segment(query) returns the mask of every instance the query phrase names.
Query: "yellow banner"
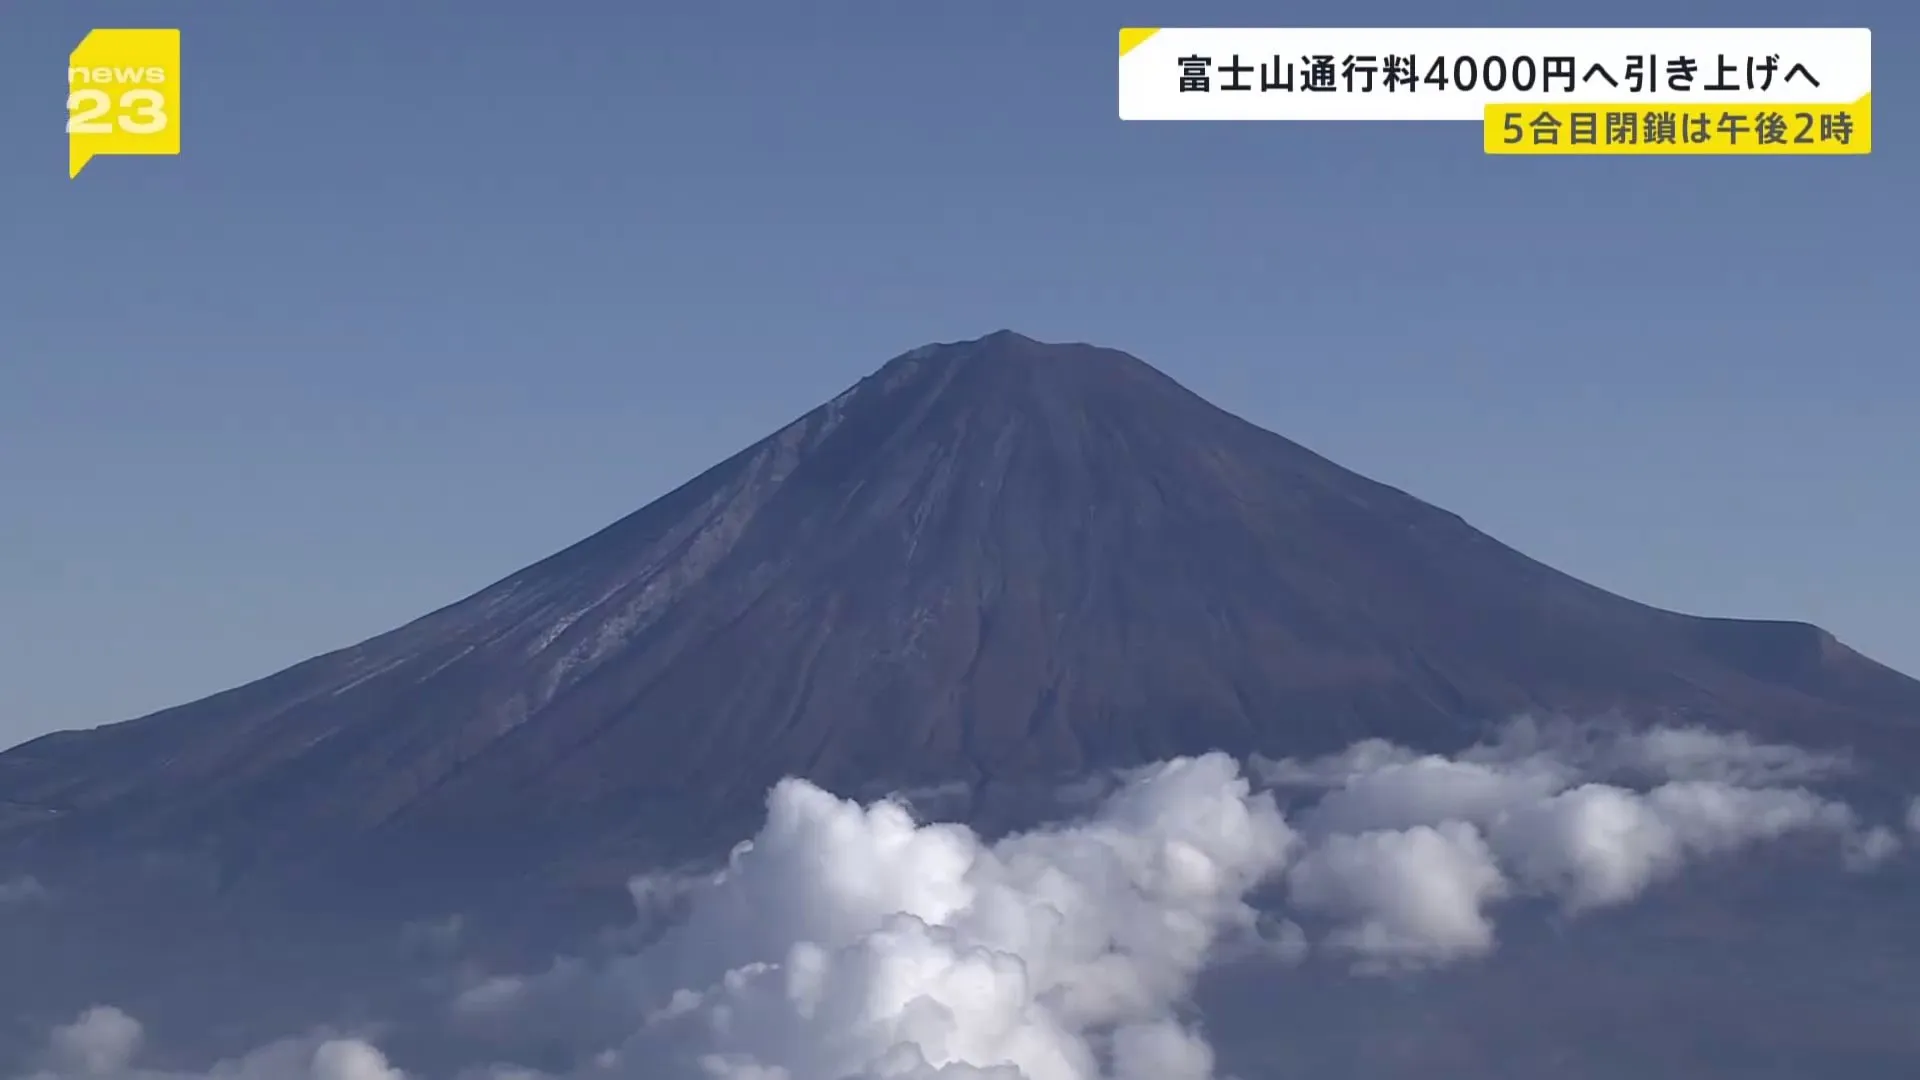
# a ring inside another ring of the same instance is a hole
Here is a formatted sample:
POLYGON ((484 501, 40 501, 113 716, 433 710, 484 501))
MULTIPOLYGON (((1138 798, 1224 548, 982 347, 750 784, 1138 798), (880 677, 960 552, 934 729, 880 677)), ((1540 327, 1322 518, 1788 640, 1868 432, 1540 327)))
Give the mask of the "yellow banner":
POLYGON ((1563 155, 1854 155, 1871 153, 1871 93, 1849 104, 1732 103, 1697 106, 1671 104, 1488 104, 1484 110, 1483 141, 1486 154, 1563 155))

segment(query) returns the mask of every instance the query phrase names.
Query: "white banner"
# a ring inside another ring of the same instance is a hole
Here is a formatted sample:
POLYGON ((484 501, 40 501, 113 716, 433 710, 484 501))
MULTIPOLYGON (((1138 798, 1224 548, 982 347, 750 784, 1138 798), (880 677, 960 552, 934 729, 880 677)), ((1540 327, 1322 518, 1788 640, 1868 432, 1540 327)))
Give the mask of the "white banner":
POLYGON ((1145 28, 1120 31, 1119 115, 1122 120, 1481 120, 1488 104, 1618 103, 1711 106, 1726 104, 1844 104, 1859 101, 1871 91, 1871 31, 1865 28, 1145 28))

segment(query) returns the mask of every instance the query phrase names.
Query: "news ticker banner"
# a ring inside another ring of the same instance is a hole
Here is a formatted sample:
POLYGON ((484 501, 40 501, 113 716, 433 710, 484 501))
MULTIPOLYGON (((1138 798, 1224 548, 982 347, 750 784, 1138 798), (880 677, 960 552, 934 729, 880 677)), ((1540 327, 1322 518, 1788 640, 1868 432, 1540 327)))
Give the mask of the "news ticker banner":
POLYGON ((1479 121, 1488 154, 1787 154, 1854 155, 1871 153, 1871 31, 1861 28, 1129 28, 1120 30, 1118 95, 1121 120, 1479 121))
POLYGON ((76 178, 94 157, 105 155, 177 155, 180 151, 179 117, 180 97, 180 31, 176 29, 94 29, 71 51, 68 60, 67 128, 70 178, 76 178))

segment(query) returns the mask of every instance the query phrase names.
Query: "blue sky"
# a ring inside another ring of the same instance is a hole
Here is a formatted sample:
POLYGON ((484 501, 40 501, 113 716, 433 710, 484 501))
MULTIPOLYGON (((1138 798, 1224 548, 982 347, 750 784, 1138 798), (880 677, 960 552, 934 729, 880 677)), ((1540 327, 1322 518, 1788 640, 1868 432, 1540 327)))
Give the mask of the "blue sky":
POLYGON ((216 691, 397 625, 592 532, 828 397, 899 351, 1003 328, 1124 347, 1248 418, 1449 509, 1521 549, 1608 588, 1683 611, 1815 620, 1876 657, 1919 673, 1920 377, 1912 356, 1920 278, 1916 265, 1916 14, 1909 3, 1680 3, 1546 4, 834 4, 28 2, 0 11, 0 261, 0 742, 129 717, 216 691), (1543 25, 1869 25, 1875 30, 1877 151, 1864 159, 1488 159, 1473 125, 1122 124, 1114 117, 1114 38, 1119 25, 1543 25), (59 69, 88 27, 115 24, 183 27, 184 153, 177 159, 101 159, 67 180, 59 69))

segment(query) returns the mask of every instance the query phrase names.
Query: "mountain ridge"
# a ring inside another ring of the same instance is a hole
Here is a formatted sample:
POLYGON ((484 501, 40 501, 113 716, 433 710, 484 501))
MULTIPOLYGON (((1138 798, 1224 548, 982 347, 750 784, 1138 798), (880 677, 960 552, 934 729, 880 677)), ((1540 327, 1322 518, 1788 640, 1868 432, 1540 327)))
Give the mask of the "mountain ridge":
POLYGON ((1514 712, 1609 713, 1733 726, 1808 743, 1862 743, 1878 754, 1914 753, 1920 686, 1807 624, 1716 619, 1670 613, 1593 587, 1501 544, 1453 514, 1353 472, 1209 403, 1135 357, 1087 344, 1051 345, 1004 330, 971 341, 924 346, 900 355, 830 400, 590 537, 399 628, 199 701, 90 731, 55 733, 0 754, 0 850, 194 842, 255 859, 397 834, 548 838, 594 833, 582 845, 647 831, 661 820, 752 812, 769 782, 792 773, 837 786, 1038 780, 1202 750, 1306 754, 1376 735, 1420 746, 1456 743, 1514 712))

